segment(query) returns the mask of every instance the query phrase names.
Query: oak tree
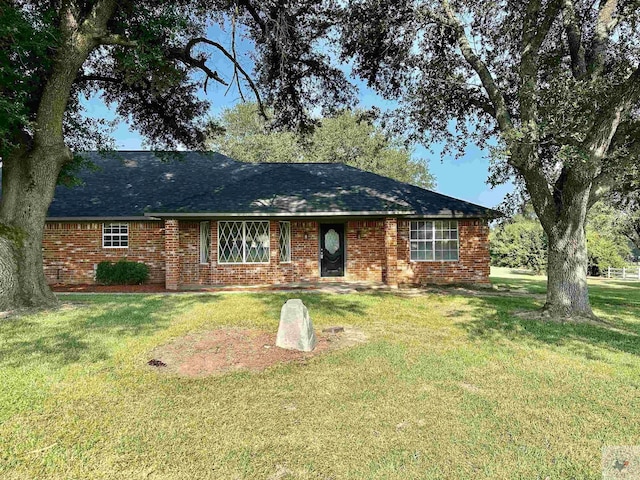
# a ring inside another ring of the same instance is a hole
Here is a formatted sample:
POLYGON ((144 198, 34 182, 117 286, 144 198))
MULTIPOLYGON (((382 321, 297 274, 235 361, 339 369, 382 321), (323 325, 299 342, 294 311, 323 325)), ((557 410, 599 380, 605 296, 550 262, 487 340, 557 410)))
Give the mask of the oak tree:
POLYGON ((45 220, 57 181, 74 165, 75 151, 109 147, 109 133, 101 121, 89 118, 83 110, 82 98, 98 94, 148 140, 157 149, 203 148, 206 136, 204 121, 209 105, 198 93, 212 83, 234 85, 277 105, 279 125, 303 128, 308 107, 346 103, 351 95, 343 75, 315 43, 327 33, 336 8, 331 1, 301 0, 290 6, 276 0, 174 0, 168 3, 145 0, 0 0, 0 156, 2 160, 2 196, 0 200, 0 310, 53 304, 57 301, 45 282, 41 249, 45 220), (236 54, 236 38, 241 36, 253 44, 253 67, 241 64, 236 54), (229 33, 225 45, 206 36, 208 27, 218 24, 229 33), (232 72, 226 79, 210 65, 228 61, 232 72), (302 17, 295 35, 285 26, 302 17))
POLYGON ((349 0, 340 23, 344 59, 353 59, 354 71, 387 97, 402 100, 397 121, 399 128, 410 129, 416 139, 446 141, 450 149, 462 149, 470 141, 482 147, 493 147, 495 162, 492 180, 499 183, 513 175, 529 196, 548 238, 548 285, 545 312, 555 316, 592 317, 586 278, 588 262, 584 221, 591 206, 616 184, 616 180, 637 157, 640 128, 640 12, 638 0, 423 0, 349 0), (490 142, 499 139, 498 149, 490 142))

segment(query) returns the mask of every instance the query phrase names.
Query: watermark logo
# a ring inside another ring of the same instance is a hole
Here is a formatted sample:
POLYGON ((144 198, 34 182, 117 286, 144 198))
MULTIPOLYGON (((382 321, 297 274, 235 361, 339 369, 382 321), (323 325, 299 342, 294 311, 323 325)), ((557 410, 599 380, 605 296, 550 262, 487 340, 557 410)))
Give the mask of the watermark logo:
POLYGON ((616 480, 620 479, 631 480, 640 480, 640 446, 605 446, 602 451, 602 476, 603 480, 616 480))

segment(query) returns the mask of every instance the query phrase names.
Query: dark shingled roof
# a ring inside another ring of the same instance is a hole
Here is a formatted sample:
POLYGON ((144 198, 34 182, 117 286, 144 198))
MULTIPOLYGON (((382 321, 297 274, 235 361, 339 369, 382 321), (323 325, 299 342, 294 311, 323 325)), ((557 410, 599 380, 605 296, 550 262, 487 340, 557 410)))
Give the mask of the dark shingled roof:
POLYGON ((145 215, 165 216, 172 212, 183 215, 194 214, 226 214, 311 216, 315 214, 360 215, 384 214, 435 217, 496 217, 498 212, 470 203, 341 164, 291 164, 273 163, 251 164, 238 162, 216 153, 182 152, 178 157, 162 161, 153 152, 139 151, 123 151, 105 156, 92 152, 85 155, 99 168, 83 170, 79 175, 83 182, 81 186, 72 187, 58 186, 48 213, 49 218, 139 217, 145 215))

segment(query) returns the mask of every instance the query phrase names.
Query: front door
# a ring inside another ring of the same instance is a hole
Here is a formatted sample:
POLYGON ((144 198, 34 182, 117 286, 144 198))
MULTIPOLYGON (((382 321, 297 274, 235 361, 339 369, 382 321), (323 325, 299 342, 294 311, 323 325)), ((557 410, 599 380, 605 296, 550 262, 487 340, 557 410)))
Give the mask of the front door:
POLYGON ((320 247, 321 277, 340 277, 344 276, 345 253, 344 242, 344 224, 320 224, 320 247))

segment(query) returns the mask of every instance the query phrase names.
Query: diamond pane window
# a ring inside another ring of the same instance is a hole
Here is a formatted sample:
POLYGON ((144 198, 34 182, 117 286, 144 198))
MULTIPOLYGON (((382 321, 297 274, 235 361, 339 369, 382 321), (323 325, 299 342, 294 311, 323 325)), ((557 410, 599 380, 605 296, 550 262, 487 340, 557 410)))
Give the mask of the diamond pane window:
POLYGON ((411 261, 457 261, 459 257, 458 221, 412 221, 410 224, 410 257, 411 261))
POLYGON ((269 221, 240 221, 236 222, 219 222, 218 233, 218 257, 220 263, 269 263, 270 257, 270 246, 269 225, 269 221))
POLYGON ((128 248, 128 244, 129 232, 127 223, 103 223, 102 232, 103 248, 128 248))
POLYGON ((244 222, 245 226, 245 263, 269 263, 269 257, 270 244, 269 235, 269 222, 260 221, 258 222, 244 222))
POLYGON ((210 260, 210 245, 211 241, 210 228, 210 222, 200 222, 200 264, 208 264, 210 260))
POLYGON ((281 263, 286 263, 291 262, 291 223, 287 221, 283 221, 279 223, 279 257, 281 263))

